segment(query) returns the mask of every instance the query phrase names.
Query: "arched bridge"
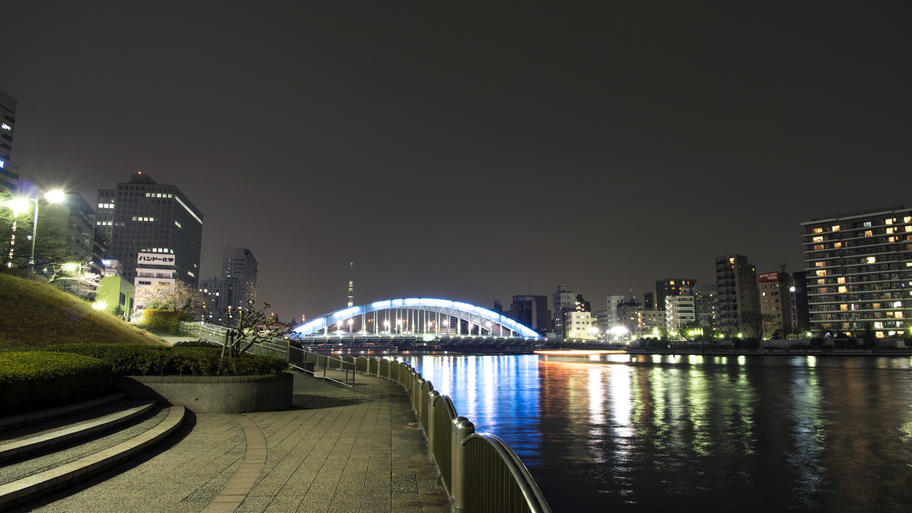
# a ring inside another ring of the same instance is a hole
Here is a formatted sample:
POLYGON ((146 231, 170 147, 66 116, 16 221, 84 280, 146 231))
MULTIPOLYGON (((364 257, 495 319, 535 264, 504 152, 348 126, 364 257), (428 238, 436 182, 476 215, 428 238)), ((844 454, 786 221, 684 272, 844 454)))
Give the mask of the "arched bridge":
POLYGON ((347 335, 360 334, 421 337, 464 336, 473 335, 499 337, 539 339, 539 335, 533 330, 497 312, 466 303, 442 299, 420 298, 409 298, 378 301, 365 305, 352 307, 320 316, 298 327, 294 331, 298 336, 307 337, 332 334, 347 335))

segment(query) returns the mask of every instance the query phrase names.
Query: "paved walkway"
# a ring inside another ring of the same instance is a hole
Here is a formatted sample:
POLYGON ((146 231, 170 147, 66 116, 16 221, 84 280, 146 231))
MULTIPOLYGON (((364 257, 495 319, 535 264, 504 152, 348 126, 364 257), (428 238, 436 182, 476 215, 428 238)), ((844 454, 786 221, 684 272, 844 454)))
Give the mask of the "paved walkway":
POLYGON ((190 423, 174 436, 171 446, 139 458, 129 469, 91 480, 76 488, 31 503, 19 511, 62 512, 83 511, 140 512, 154 511, 201 512, 449 512, 449 501, 443 488, 437 482, 437 471, 427 457, 427 441, 418 429, 407 424, 416 420, 404 391, 395 383, 358 374, 354 393, 307 376, 295 374, 294 408, 288 411, 254 413, 243 415, 199 414, 191 417, 190 423))

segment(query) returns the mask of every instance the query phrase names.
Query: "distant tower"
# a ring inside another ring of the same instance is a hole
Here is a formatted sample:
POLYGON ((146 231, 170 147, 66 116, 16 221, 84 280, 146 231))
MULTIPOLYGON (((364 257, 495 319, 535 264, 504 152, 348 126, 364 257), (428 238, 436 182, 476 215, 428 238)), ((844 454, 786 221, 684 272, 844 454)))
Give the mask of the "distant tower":
POLYGON ((348 294, 348 302, 347 306, 350 308, 353 307, 354 302, 353 291, 353 261, 350 265, 350 276, 348 294))

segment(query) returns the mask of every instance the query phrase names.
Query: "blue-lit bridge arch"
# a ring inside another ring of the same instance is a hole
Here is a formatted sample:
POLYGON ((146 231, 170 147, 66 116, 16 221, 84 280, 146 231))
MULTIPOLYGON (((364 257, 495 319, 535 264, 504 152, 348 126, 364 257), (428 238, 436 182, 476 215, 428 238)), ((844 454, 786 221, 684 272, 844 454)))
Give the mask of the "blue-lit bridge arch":
POLYGON ((536 339, 541 338, 535 331, 499 313, 467 303, 442 299, 422 298, 408 298, 378 301, 365 305, 347 308, 318 317, 293 330, 298 336, 309 337, 322 334, 392 336, 454 336, 477 335, 483 336, 536 339))

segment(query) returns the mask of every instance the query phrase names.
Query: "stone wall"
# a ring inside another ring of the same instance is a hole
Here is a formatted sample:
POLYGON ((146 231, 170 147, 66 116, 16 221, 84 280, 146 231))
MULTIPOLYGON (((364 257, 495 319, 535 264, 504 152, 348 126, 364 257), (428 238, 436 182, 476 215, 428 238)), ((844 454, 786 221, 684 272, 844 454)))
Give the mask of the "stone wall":
POLYGON ((146 399, 157 400, 163 404, 184 406, 195 413, 239 413, 283 410, 291 407, 293 383, 293 375, 288 373, 278 375, 258 376, 131 376, 119 378, 115 387, 125 393, 132 399, 146 399))

